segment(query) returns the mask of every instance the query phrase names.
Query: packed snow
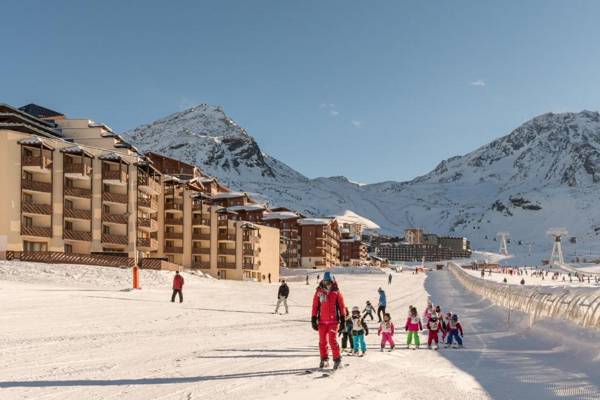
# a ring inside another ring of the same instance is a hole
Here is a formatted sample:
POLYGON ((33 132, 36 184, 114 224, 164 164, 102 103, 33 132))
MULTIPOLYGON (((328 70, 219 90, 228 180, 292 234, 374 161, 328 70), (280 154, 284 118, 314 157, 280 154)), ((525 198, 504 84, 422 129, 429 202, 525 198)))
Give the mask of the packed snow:
POLYGON ((251 399, 379 399, 402 398, 487 399, 548 398, 589 399, 600 397, 597 341, 598 335, 562 324, 550 323, 529 330, 522 327, 520 314, 513 313, 510 327, 505 321, 506 312, 470 295, 444 270, 427 274, 393 273, 391 286, 386 283, 388 274, 371 268, 333 270, 349 307, 356 305, 362 308, 367 300, 377 305, 377 287, 385 288, 388 298, 388 309, 399 332, 394 336, 398 347, 394 352, 378 352, 377 324, 368 320, 367 355, 361 358, 344 356, 344 368, 327 378, 319 372, 306 373, 318 364, 317 334, 310 327, 309 317, 318 271, 309 274, 310 284, 305 284, 306 271, 298 271, 297 280, 290 279, 289 314, 273 315, 278 285, 216 280, 184 272, 184 303, 170 303, 172 272, 142 270, 140 290, 130 290, 130 270, 110 268, 4 262, 0 264, 0 300, 4 307, 0 319, 0 399, 227 399, 236 398, 251 399), (460 315, 465 331, 465 349, 403 350, 406 337, 402 329, 409 304, 417 306, 421 313, 429 297, 460 315), (567 340, 559 332, 570 332, 567 340))
POLYGON ((532 268, 518 268, 522 273, 518 274, 516 268, 512 274, 507 271, 502 272, 496 271, 492 271, 486 270, 484 276, 481 278, 481 271, 466 269, 465 271, 470 274, 481 279, 497 282, 504 282, 505 278, 507 284, 516 285, 520 285, 522 280, 524 280, 524 284, 530 286, 570 287, 600 287, 600 284, 591 276, 588 283, 587 277, 583 278, 583 281, 578 280, 573 274, 570 277, 568 272, 559 272, 555 279, 552 279, 554 272, 549 272, 547 276, 544 272, 543 276, 539 273, 540 269, 532 268))

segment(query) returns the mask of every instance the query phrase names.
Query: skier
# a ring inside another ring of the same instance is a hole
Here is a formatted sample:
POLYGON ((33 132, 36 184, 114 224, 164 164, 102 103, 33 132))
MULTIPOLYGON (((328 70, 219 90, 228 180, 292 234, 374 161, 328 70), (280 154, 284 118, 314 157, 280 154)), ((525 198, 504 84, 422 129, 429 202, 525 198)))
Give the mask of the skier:
POLYGON ((418 315, 417 310, 414 306, 411 310, 411 315, 407 319, 405 326, 405 330, 408 332, 407 339, 407 349, 409 349, 414 337, 415 349, 420 348, 420 340, 418 332, 422 330, 422 325, 420 317, 418 315))
POLYGON ((331 349, 334 363, 333 369, 337 369, 341 363, 341 357, 339 345, 338 346, 336 335, 339 323, 345 319, 345 306, 343 296, 338 287, 331 273, 328 270, 324 275, 323 279, 318 286, 313 299, 311 323, 314 330, 319 331, 319 347, 321 360, 320 364, 320 368, 324 368, 328 361, 328 345, 331 349))
POLYGON ((378 332, 378 335, 382 336, 381 343, 381 350, 383 353, 386 343, 390 343, 390 351, 394 350, 395 344, 393 338, 395 331, 395 326, 391 321, 391 317, 389 313, 384 313, 384 321, 380 325, 378 332))
POLYGON ((391 285, 392 281, 392 275, 393 274, 389 273, 388 278, 388 285, 391 285))
POLYGON ((368 328, 363 318, 361 318, 360 311, 359 307, 355 306, 352 309, 352 333, 354 349, 354 355, 364 356, 366 351, 366 347, 365 336, 368 335, 368 328), (359 349, 361 353, 359 355, 359 349))
POLYGON ((271 273, 268 273, 268 281, 270 285, 271 282, 271 273))
POLYGON ((457 348, 453 344, 453 339, 457 339, 456 340, 458 347, 462 347, 463 343, 462 336, 464 335, 462 326, 458 319, 457 313, 452 315, 448 322, 446 327, 447 337, 446 347, 452 346, 453 348, 457 348))
POLYGON ((435 342, 435 350, 438 350, 439 346, 439 332, 444 330, 443 325, 438 318, 437 314, 433 313, 426 325, 428 332, 428 349, 431 349, 432 342, 435 342))
POLYGON ((284 279, 282 282, 278 290, 278 298, 276 308, 274 314, 278 314, 279 307, 283 302, 283 304, 285 308, 285 313, 288 314, 288 310, 287 299, 289 295, 289 288, 284 279))
POLYGON ((352 320, 351 316, 347 307, 345 309, 345 321, 340 322, 340 326, 338 332, 338 336, 342 336, 341 346, 342 350, 346 350, 348 347, 350 352, 354 351, 353 350, 352 324, 352 320))
POLYGON ((307 273, 306 278, 306 285, 309 285, 309 276, 307 273))
POLYGON ((178 295, 179 297, 179 302, 182 303, 183 301, 182 288, 184 284, 184 278, 178 273, 180 272, 176 270, 172 285, 173 291, 171 299, 171 303, 175 301, 175 296, 178 295))
POLYGON ((377 312, 378 318, 378 322, 381 323, 382 321, 382 314, 385 314, 387 301, 385 291, 380 287, 378 290, 379 296, 379 300, 377 312))
POLYGON ((425 323, 426 325, 433 313, 433 306, 431 302, 428 302, 428 303, 423 315, 423 319, 425 323))
POLYGON ((373 322, 374 319, 373 314, 375 311, 375 310, 370 301, 366 301, 366 305, 363 311, 363 319, 366 319, 367 314, 369 316, 373 322))

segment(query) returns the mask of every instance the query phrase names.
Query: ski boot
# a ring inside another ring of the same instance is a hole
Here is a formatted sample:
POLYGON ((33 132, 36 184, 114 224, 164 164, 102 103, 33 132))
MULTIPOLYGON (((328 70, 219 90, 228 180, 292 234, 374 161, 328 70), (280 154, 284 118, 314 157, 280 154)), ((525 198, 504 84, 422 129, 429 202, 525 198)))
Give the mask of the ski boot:
POLYGON ((384 347, 381 347, 380 351, 383 352, 384 351, 384 347))
POLYGON ((393 345, 392 345, 389 351, 390 352, 392 352, 394 350, 395 346, 393 345))
POLYGON ((432 349, 431 345, 428 345, 427 347, 430 351, 432 349))
POLYGON ((340 367, 341 363, 341 358, 337 358, 339 359, 335 359, 334 362, 333 366, 333 370, 337 370, 340 367))
POLYGON ((323 359, 320 361, 319 368, 322 369, 327 368, 329 363, 328 359, 323 359))

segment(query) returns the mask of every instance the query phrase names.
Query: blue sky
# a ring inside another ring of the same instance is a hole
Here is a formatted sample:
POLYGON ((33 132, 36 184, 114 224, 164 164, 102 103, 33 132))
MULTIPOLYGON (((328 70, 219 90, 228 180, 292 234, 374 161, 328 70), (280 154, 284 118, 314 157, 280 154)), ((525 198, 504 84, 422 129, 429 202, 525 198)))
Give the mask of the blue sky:
POLYGON ((429 171, 442 159, 468 152, 508 132, 526 120, 541 113, 600 109, 600 2, 592 1, 390 1, 280 1, 104 1, 93 2, 67 1, 15 1, 4 3, 0 32, 4 38, 0 71, 0 101, 19 106, 34 101, 76 117, 89 117, 123 131, 201 102, 219 105, 254 136, 264 150, 310 177, 344 175, 358 182, 406 180, 429 171))

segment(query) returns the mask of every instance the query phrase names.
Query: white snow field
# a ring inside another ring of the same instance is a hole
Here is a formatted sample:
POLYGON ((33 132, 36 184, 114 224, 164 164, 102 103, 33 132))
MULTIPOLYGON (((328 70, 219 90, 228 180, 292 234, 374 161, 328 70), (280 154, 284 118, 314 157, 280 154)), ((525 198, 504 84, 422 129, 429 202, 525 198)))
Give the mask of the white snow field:
MULTIPOLYGON (((408 304, 416 305, 421 312, 429 295, 459 314, 465 327, 465 350, 399 350, 381 353, 374 323, 368 322, 373 332, 366 337, 369 349, 365 358, 344 357, 344 363, 349 365, 327 378, 318 373, 304 374, 318 364, 317 335, 309 326, 310 305, 316 281, 313 275, 309 286, 302 280, 290 282, 290 314, 273 315, 278 285, 217 280, 185 273, 184 300, 182 304, 169 302, 172 273, 159 271, 141 271, 142 290, 130 290, 129 271, 111 268, 0 262, 0 399, 312 399, 489 399, 600 399, 600 370, 598 366, 598 334, 558 323, 543 323, 531 329, 522 328, 519 314, 513 312, 510 327, 506 323, 506 312, 468 293, 445 271, 414 275, 410 272, 394 273, 392 285, 387 285, 385 274, 337 273, 336 277, 349 306, 363 306, 367 298, 376 304, 378 286, 384 287, 388 296, 388 309, 398 327, 403 326, 408 304)), ((403 332, 394 336, 397 344, 405 343, 403 332)))
MULTIPOLYGON (((583 282, 579 282, 574 276, 572 281, 569 281, 568 273, 562 271, 559 280, 552 280, 550 275, 546 277, 534 276, 530 275, 535 269, 528 269, 528 275, 511 275, 506 273, 496 272, 492 271, 491 277, 486 270, 484 280, 496 282, 502 282, 506 277, 507 284, 516 285, 520 285, 521 279, 525 279, 525 285, 532 286, 565 287, 600 287, 600 284, 596 283, 593 277, 590 279, 590 283, 587 282, 587 277, 583 282), (565 281, 562 280, 563 276, 565 277, 565 281)), ((464 270, 474 277, 481 278, 481 271, 466 269, 464 270)))

